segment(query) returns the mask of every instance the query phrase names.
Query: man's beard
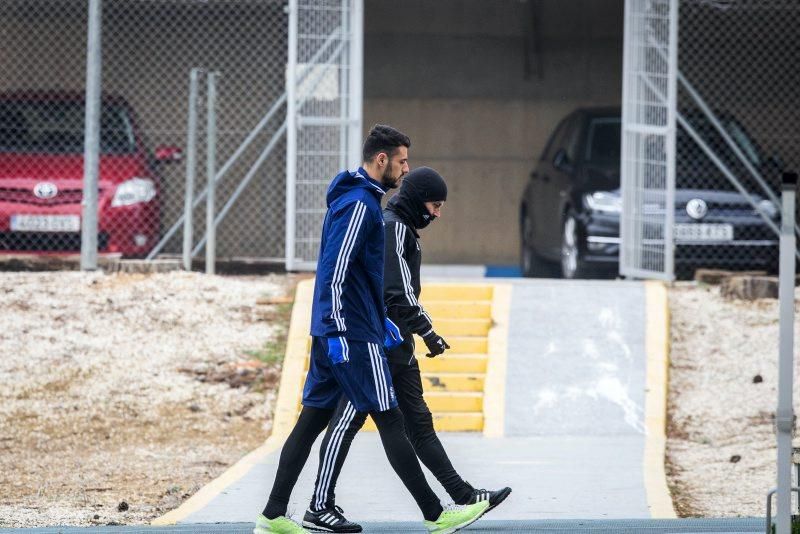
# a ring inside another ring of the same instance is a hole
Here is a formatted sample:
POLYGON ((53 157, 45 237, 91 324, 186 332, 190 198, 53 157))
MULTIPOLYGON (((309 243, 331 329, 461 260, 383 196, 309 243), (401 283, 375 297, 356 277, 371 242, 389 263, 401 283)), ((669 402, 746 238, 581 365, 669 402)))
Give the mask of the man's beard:
POLYGON ((383 186, 388 188, 393 189, 398 187, 400 183, 402 175, 396 178, 391 174, 391 166, 387 166, 381 178, 381 182, 383 186))

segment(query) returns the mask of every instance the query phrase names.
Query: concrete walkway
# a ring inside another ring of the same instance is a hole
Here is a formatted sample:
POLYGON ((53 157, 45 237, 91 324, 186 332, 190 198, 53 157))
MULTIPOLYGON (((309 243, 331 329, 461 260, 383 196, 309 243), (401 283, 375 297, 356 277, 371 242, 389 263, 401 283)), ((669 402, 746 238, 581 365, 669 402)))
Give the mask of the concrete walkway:
MULTIPOLYGON (((553 280, 513 280, 508 339, 504 437, 488 439, 479 434, 440 434, 460 474, 476 486, 491 488, 509 484, 515 490, 508 501, 491 513, 492 520, 595 519, 650 518, 643 479, 645 358, 645 298, 643 284, 628 282, 568 282, 553 280)), ((420 514, 390 467, 375 433, 361 433, 355 441, 338 486, 337 502, 358 522, 398 521, 420 521, 420 514)), ((278 449, 258 462, 238 481, 221 492, 205 506, 184 517, 179 523, 251 522, 264 506, 280 455, 278 449)), ((317 451, 315 447, 292 496, 290 511, 299 519, 306 508, 314 482, 317 451)), ((446 503, 450 501, 439 485, 431 478, 431 485, 446 503)))
POLYGON ((533 464, 533 481, 522 488, 539 504, 549 503, 536 518, 649 518, 643 468, 645 439, 644 400, 647 357, 645 347, 646 307, 643 283, 546 280, 525 280, 514 284, 511 303, 506 388, 505 434, 509 440, 524 436, 530 445, 521 455, 526 455, 533 464))

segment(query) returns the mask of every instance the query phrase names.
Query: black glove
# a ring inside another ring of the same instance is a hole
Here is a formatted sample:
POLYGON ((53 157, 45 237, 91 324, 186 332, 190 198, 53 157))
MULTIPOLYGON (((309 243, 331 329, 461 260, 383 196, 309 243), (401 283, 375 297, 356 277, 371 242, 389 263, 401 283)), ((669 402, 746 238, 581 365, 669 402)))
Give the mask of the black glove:
POLYGON ((426 354, 426 356, 432 358, 445 352, 445 350, 450 348, 446 341, 432 330, 422 338, 430 352, 426 354))

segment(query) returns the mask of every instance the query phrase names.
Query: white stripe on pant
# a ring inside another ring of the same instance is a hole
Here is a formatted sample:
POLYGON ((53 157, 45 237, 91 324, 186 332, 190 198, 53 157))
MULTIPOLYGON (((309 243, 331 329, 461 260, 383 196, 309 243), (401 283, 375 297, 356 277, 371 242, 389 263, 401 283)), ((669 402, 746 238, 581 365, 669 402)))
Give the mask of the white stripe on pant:
POLYGON ((380 411, 385 411, 389 409, 388 388, 380 354, 380 350, 376 344, 368 343, 373 371, 373 376, 375 381, 377 397, 379 403, 380 411))
POLYGON ((318 510, 325 506, 330 481, 345 432, 354 418, 356 411, 352 403, 348 402, 341 418, 337 424, 328 445, 322 467, 320 471, 320 478, 319 483, 315 497, 315 505, 318 510))

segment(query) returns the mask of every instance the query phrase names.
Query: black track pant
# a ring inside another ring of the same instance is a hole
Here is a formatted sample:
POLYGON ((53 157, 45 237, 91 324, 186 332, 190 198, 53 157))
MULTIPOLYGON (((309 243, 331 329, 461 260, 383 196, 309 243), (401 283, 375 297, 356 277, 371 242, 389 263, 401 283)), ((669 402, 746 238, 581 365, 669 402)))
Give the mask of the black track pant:
MULTIPOLYGON (((397 407, 386 411, 370 413, 379 431, 382 443, 390 463, 420 508, 425 519, 432 521, 437 519, 443 510, 438 498, 427 483, 412 446, 406 435, 402 414, 397 407)), ((304 406, 296 424, 283 447, 273 487, 263 514, 270 519, 286 514, 291 492, 308 457, 314 441, 331 420, 334 410, 316 408, 304 406)))
MULTIPOLYGON (((424 399, 420 370, 415 358, 411 364, 390 363, 391 375, 399 407, 403 414, 406 432, 418 457, 437 479, 455 502, 461 504, 466 503, 472 488, 464 482, 453 467, 434 429, 432 415, 424 399)), ((310 508, 317 511, 332 508, 335 502, 335 486, 351 444, 356 434, 364 424, 367 414, 362 412, 356 412, 353 405, 344 397, 338 407, 329 425, 321 447, 317 478, 310 508)))

